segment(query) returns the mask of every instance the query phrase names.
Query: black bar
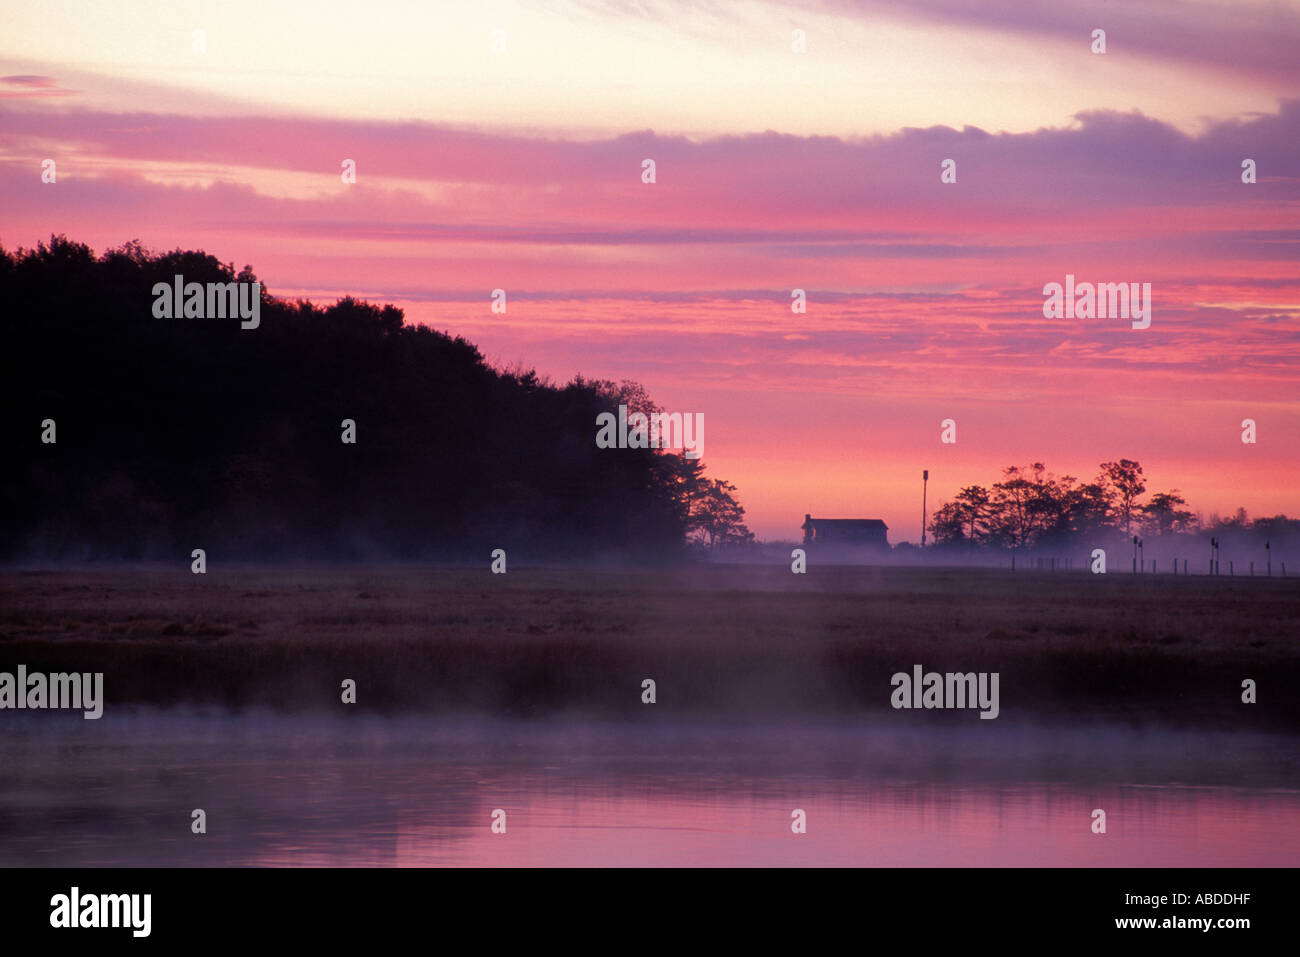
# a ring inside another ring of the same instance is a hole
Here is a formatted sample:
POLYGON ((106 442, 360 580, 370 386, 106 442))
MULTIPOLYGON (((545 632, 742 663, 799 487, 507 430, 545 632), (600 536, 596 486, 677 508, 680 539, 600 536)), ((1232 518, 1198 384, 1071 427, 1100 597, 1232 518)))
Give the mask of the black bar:
POLYGON ((337 947, 343 940, 409 940, 431 946, 498 946, 507 940, 632 942, 638 940, 676 947, 708 929, 736 939, 783 937, 810 942, 833 932, 858 940, 905 931, 925 953, 936 941, 976 944, 1130 939, 1136 947, 1180 947, 1193 940, 1210 940, 1227 949, 1294 931, 1294 869, 1083 869, 727 870, 565 870, 175 869, 34 869, 4 871, 0 919, 7 946, 20 941, 66 947, 112 943, 137 945, 285 943, 337 947), (76 886, 82 894, 150 894, 150 935, 137 939, 128 928, 52 928, 52 898, 76 886), (1247 920, 1250 927, 1161 926, 1165 920, 1247 920), (1131 919, 1156 921, 1150 927, 1116 926, 1131 919), (1239 895, 1221 900, 1197 895, 1239 895))

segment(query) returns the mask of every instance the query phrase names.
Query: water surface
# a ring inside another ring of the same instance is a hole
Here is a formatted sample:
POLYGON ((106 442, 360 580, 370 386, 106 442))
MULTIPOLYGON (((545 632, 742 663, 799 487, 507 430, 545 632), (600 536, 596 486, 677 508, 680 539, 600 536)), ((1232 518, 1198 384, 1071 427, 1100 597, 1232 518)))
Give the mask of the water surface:
POLYGON ((585 865, 1102 866, 1295 866, 1300 832, 1300 790, 1294 741, 1283 735, 1102 727, 994 729, 985 721, 969 729, 855 725, 785 727, 463 721, 142 711, 89 722, 70 715, 7 713, 0 742, 0 865, 553 866, 585 865), (190 833, 193 808, 207 811, 207 834, 190 833), (1107 832, 1091 832, 1094 808, 1107 811, 1107 832), (493 834, 490 825, 495 809, 505 810, 506 834, 493 834), (806 812, 807 834, 791 833, 793 810, 806 812))

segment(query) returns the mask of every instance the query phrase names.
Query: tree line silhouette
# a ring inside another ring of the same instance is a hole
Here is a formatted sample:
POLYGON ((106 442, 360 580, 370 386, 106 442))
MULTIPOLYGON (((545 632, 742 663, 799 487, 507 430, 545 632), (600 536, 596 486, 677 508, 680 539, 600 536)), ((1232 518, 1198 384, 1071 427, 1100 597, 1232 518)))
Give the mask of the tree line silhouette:
POLYGON ((598 449, 594 442, 596 417, 624 403, 641 412, 656 409, 637 383, 583 379, 556 386, 531 371, 493 369, 466 339, 406 323, 401 309, 345 298, 328 307, 274 298, 262 287, 260 328, 243 331, 237 321, 153 317, 154 283, 257 281, 250 266, 239 271, 200 251, 148 252, 135 240, 96 257, 91 247, 55 235, 34 249, 0 250, 0 301, 4 306, 0 407, 8 454, 0 478, 0 557, 168 559, 202 546, 210 557, 426 558, 486 560, 491 548, 504 547, 512 558, 613 558, 667 561, 697 546, 752 541, 730 483, 706 476, 701 462, 664 449, 598 449), (341 441, 343 419, 356 422, 356 444, 341 441))
POLYGON ((1227 519, 1214 515, 1205 520, 1192 511, 1177 489, 1145 495, 1148 489, 1140 462, 1123 458, 1102 463, 1094 480, 1082 483, 1075 476, 1050 474, 1042 463, 1004 467, 1001 480, 988 486, 969 485, 933 513, 928 529, 937 547, 968 550, 1037 547, 1048 548, 1142 536, 1158 539, 1223 538, 1240 545, 1270 543, 1274 548, 1300 544, 1300 521, 1281 515, 1250 520, 1243 508, 1227 519))

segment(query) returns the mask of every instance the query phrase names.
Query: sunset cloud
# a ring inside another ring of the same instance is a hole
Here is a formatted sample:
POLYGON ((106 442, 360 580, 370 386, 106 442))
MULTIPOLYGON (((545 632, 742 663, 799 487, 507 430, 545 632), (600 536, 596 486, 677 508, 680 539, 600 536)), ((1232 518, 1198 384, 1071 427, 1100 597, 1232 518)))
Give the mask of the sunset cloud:
POLYGON ((52 97, 63 97, 75 95, 77 91, 61 88, 52 77, 37 75, 17 75, 0 76, 0 99, 40 99, 52 97))

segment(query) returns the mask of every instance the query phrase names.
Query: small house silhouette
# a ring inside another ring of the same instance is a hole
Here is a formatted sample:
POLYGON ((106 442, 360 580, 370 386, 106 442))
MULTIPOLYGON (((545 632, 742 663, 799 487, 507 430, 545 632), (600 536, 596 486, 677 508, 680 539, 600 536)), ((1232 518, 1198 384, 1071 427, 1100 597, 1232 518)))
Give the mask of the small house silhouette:
POLYGON ((887 533, 887 525, 880 519, 834 519, 814 518, 807 513, 802 527, 805 545, 846 545, 888 548, 887 533))

